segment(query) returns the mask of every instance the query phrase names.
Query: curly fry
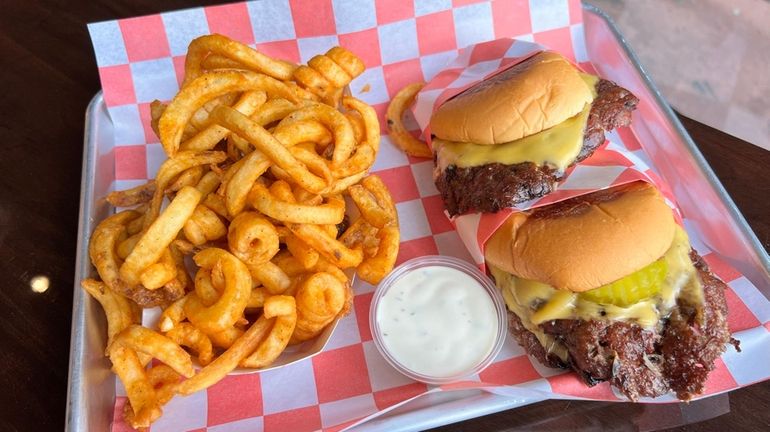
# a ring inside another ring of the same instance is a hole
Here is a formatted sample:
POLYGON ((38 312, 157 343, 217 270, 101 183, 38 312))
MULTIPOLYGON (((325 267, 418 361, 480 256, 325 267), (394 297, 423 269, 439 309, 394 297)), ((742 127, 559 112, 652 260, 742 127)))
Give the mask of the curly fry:
POLYGON ((189 323, 182 323, 169 330, 165 335, 177 344, 189 347, 197 353, 199 364, 204 366, 210 363, 213 357, 213 350, 211 341, 201 330, 189 323))
POLYGON ((143 270, 160 259, 163 253, 174 239, 186 221, 192 214, 200 199, 200 192, 191 187, 184 187, 176 196, 165 210, 148 228, 120 268, 120 277, 130 286, 136 286, 140 281, 140 275, 143 270))
POLYGON ((217 301, 210 306, 206 307, 195 293, 190 293, 184 305, 184 311, 190 321, 208 334, 220 332, 234 325, 242 316, 250 295, 252 282, 248 269, 240 260, 225 250, 216 248, 208 248, 195 255, 194 260, 201 268, 211 269, 219 262, 225 277, 225 288, 217 301))
POLYGON ((210 241, 213 241, 223 237, 227 234, 227 229, 215 212, 204 205, 198 205, 189 219, 185 223, 183 229, 186 238, 194 245, 198 246, 210 241))
POLYGON ((116 245, 119 238, 126 232, 126 224, 130 221, 140 216, 137 211, 127 210, 108 217, 98 224, 91 237, 89 244, 89 255, 92 262, 96 268, 101 279, 112 289, 116 289, 119 282, 119 269, 118 258, 116 252, 116 245))
POLYGON ((378 250, 375 256, 365 259, 357 268, 358 275, 364 280, 374 285, 378 284, 383 277, 393 268, 398 254, 400 234, 397 227, 388 226, 378 231, 378 237, 380 240, 378 250))
POLYGON ((111 345, 115 337, 126 328, 136 323, 132 309, 128 299, 110 290, 103 282, 99 282, 92 279, 86 279, 81 281, 81 285, 84 290, 101 304, 107 319, 107 333, 108 337, 107 346, 111 345))
POLYGON ((119 191, 114 191, 108 194, 106 198, 107 202, 116 207, 131 207, 149 202, 151 199, 155 191, 155 181, 153 180, 148 181, 148 182, 130 189, 119 191))
POLYGON ((317 225, 303 224, 291 224, 289 227, 294 234, 304 242, 317 251, 331 262, 341 268, 355 267, 363 260, 363 252, 359 249, 350 249, 330 235, 322 228, 317 225))
POLYGON ((162 311, 159 321, 159 329, 163 332, 167 332, 181 323, 186 317, 184 313, 184 304, 187 298, 186 296, 173 302, 162 311))
POLYGON ((174 396, 176 387, 179 383, 182 377, 182 376, 167 365, 160 364, 155 366, 154 366, 147 371, 147 377, 150 383, 156 390, 156 396, 159 404, 164 405, 174 396))
POLYGON ((310 247, 300 239, 293 235, 289 235, 285 240, 286 247, 292 256, 296 258, 304 269, 310 269, 315 266, 319 258, 318 252, 310 247))
POLYGON ((145 216, 144 225, 146 227, 153 223, 160 213, 165 189, 169 183, 183 172, 196 166, 219 163, 226 159, 226 155, 222 152, 199 152, 183 151, 178 154, 176 158, 166 160, 159 169, 156 178, 156 189, 148 210, 145 216))
POLYGON ((415 138, 407 131, 403 124, 402 119, 404 113, 408 106, 412 104, 417 94, 425 84, 418 81, 418 83, 413 83, 401 89, 391 101, 386 112, 387 125, 390 136, 395 144, 408 154, 417 157, 429 158, 433 157, 431 150, 426 143, 415 138))
POLYGON ((164 192, 168 194, 175 192, 186 186, 195 186, 203 176, 204 172, 204 166, 198 165, 185 170, 169 185, 166 187, 164 192))
POLYGON ((140 428, 147 427, 161 416, 162 412, 155 390, 147 377, 144 367, 140 361, 135 350, 125 346, 113 344, 109 350, 109 357, 112 364, 112 370, 119 377, 125 388, 129 403, 126 409, 132 411, 124 411, 125 418, 133 428, 140 428))
POLYGON ((218 34, 213 34, 196 38, 189 44, 185 65, 185 81, 182 88, 188 85, 195 79, 202 75, 201 66, 206 56, 212 54, 229 59, 251 70, 265 74, 279 80, 289 80, 296 67, 290 63, 280 60, 276 60, 259 52, 245 45, 218 34))
MULTIPOLYGON (((162 146, 169 157, 174 157, 178 151, 185 125, 190 119, 196 110, 208 101, 220 96, 237 91, 246 91, 253 90, 266 91, 268 96, 277 95, 292 101, 296 100, 294 91, 284 83, 266 75, 251 72, 213 71, 202 75, 185 84, 166 108, 159 120, 158 126, 162 146)), ((220 104, 211 114, 222 108, 233 109, 220 104)), ((232 131, 233 128, 225 126, 232 131)))
POLYGON ((353 97, 345 97, 343 100, 343 106, 348 109, 357 112, 361 117, 363 121, 365 139, 368 145, 376 152, 379 150, 380 138, 380 132, 379 123, 376 112, 373 107, 360 100, 353 97))
POLYGON ((245 212, 238 215, 231 223, 228 232, 228 244, 233 254, 250 266, 256 266, 269 261, 279 251, 279 240, 278 233, 274 225, 269 221, 255 212, 245 212))
POLYGON ((212 271, 209 269, 200 268, 196 274, 194 282, 195 289, 195 293, 202 304, 207 307, 213 305, 218 300, 221 295, 222 287, 215 287, 211 279, 212 271))
POLYGON ((336 318, 342 309, 346 298, 346 285, 328 273, 319 272, 312 275, 301 284, 296 294, 297 310, 297 323, 291 338, 291 344, 299 343, 317 336, 330 322, 336 318))
MULTIPOLYGON (((220 141, 229 137, 230 131, 223 127, 215 124, 211 124, 188 140, 181 143, 180 150, 189 150, 198 151, 209 150, 215 147, 220 141)), ((250 91, 243 94, 238 102, 232 107, 245 115, 250 115, 267 100, 267 94, 263 91, 250 91)))
POLYGON ((307 120, 314 120, 319 122, 332 132, 335 145, 332 157, 332 165, 334 169, 341 165, 348 159, 355 148, 355 137, 353 129, 348 118, 337 110, 327 105, 311 102, 307 102, 305 107, 293 112, 282 120, 279 124, 276 130, 287 127, 292 123, 307 120))
MULTIPOLYGON (((193 377, 181 383, 178 389, 178 393, 184 395, 188 395, 209 387, 222 379, 230 372, 236 368, 241 360, 247 356, 257 348, 264 337, 271 329, 272 325, 275 320, 266 318, 263 314, 241 337, 238 337, 227 350, 193 377)), ((290 298, 293 304, 294 299, 290 298)))
POLYGON ((299 184, 309 191, 318 192, 325 190, 328 186, 326 181, 312 173, 291 154, 290 150, 286 147, 271 134, 261 126, 247 117, 228 107, 218 106, 212 113, 213 120, 245 138, 258 150, 263 153, 276 165, 285 171, 299 184))
POLYGON ((284 293, 289 288, 291 281, 288 275, 279 267, 271 261, 268 261, 248 268, 254 278, 258 280, 267 290, 272 295, 276 295, 284 293))
POLYGON ((302 65, 293 71, 293 79, 307 90, 323 98, 326 104, 337 107, 341 90, 364 71, 364 64, 359 58, 349 51, 341 47, 334 47, 322 55, 317 55, 310 59, 307 66, 302 65))
POLYGON ((271 296, 266 302, 264 308, 264 317, 268 319, 274 319, 275 322, 270 332, 255 351, 247 357, 241 360, 239 364, 243 367, 258 368, 264 367, 272 363, 284 350, 288 344, 294 330, 297 319, 297 312, 295 299, 291 296, 271 296))
POLYGON ((309 205, 299 204, 283 201, 274 197, 266 187, 259 183, 255 183, 252 188, 249 194, 249 202, 253 205, 255 209, 268 216, 285 223, 304 223, 327 224, 338 224, 344 219, 345 203, 341 198, 332 196, 326 198, 327 203, 320 205, 309 205))
POLYGON ((360 185, 351 186, 348 190, 351 197, 360 211, 363 218, 370 224, 378 228, 381 228, 387 225, 398 225, 398 218, 396 208, 391 196, 384 182, 377 175, 370 175, 362 180, 360 185))
POLYGON ((162 287, 177 277, 177 267, 169 248, 166 248, 163 252, 160 259, 157 263, 152 264, 143 270, 140 275, 140 279, 141 285, 150 290, 155 290, 162 287))
POLYGON ((129 348, 137 352, 145 353, 169 366, 182 375, 189 378, 195 373, 191 362, 190 355, 168 338, 154 331, 139 325, 131 325, 125 329, 115 337, 113 344, 109 349, 110 354, 115 347, 124 347, 129 348))

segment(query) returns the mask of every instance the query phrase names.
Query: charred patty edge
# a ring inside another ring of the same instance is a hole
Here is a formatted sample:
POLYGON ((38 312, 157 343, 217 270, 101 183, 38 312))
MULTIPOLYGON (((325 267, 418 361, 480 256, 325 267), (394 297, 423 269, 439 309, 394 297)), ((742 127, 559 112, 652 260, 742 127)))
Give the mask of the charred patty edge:
POLYGON ((727 322, 726 285, 711 272, 702 257, 692 250, 691 259, 697 270, 704 292, 704 305, 699 308, 680 299, 670 315, 662 320, 657 328, 650 330, 631 323, 621 322, 570 320, 555 320, 540 325, 542 330, 566 346, 569 354, 566 361, 547 353, 534 334, 525 328, 520 318, 509 310, 509 331, 526 352, 546 366, 574 370, 585 384, 590 386, 607 381, 632 401, 645 397, 656 397, 673 391, 680 400, 686 401, 703 393, 708 375, 715 367, 715 363, 730 342, 739 349, 738 341, 732 338, 727 322))

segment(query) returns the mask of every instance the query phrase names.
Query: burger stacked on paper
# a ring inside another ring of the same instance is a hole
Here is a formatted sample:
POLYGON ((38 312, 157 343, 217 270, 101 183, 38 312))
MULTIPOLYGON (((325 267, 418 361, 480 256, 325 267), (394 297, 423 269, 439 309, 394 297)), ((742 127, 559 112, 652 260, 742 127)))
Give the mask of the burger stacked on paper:
MULTIPOLYGON (((547 366, 573 369, 588 386, 607 381, 629 398, 654 397, 673 392, 684 401, 702 393, 709 373, 731 339, 726 317, 725 284, 714 276, 689 243, 687 234, 676 222, 673 211, 653 184, 641 180, 574 196, 546 205, 513 212, 482 246, 488 271, 504 296, 509 313, 509 331, 526 352, 547 366)), ((605 132, 628 124, 639 100, 627 90, 611 82, 580 71, 559 54, 545 50, 469 88, 440 106, 430 120, 435 164, 434 179, 450 216, 472 212, 491 213, 552 193, 573 166, 590 157, 605 141, 605 132)))
POLYGON ((568 168, 589 157, 605 140, 605 131, 630 124, 632 112, 639 101, 633 94, 609 81, 579 71, 559 53, 541 52, 472 87, 445 103, 433 114, 430 124, 436 161, 435 183, 451 216, 471 211, 492 212, 545 195, 555 190, 568 168))

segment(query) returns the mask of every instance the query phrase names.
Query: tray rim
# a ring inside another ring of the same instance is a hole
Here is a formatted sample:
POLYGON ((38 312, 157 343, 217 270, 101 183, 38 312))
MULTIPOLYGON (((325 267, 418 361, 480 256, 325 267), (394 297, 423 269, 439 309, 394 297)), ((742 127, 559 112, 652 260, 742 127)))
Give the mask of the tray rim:
MULTIPOLYGON (((90 101, 85 112, 85 126, 78 226, 78 236, 72 312, 72 319, 65 424, 65 431, 81 432, 88 431, 87 392, 82 388, 85 372, 84 355, 85 297, 78 284, 89 268, 87 244, 84 240, 92 225, 88 212, 93 203, 93 178, 97 152, 95 146, 89 146, 94 134, 93 118, 96 110, 104 104, 103 92, 99 90, 90 101)), ((766 272, 770 275, 770 257, 752 229, 670 106, 666 101, 612 19, 601 8, 582 2, 582 12, 596 15, 605 22, 632 65, 639 74, 645 87, 653 97, 655 103, 701 169, 709 185, 719 197, 766 272)), ((495 406, 491 409, 483 402, 474 402, 465 412, 446 417, 436 416, 424 421, 402 425, 393 425, 391 430, 410 431, 437 427, 499 412, 541 401, 537 400, 522 402, 521 398, 512 398, 508 401, 498 395, 495 406)))
POLYGON ((85 119, 83 157, 81 180, 81 190, 79 206, 78 235, 76 258, 76 271, 73 283, 73 300, 67 396, 65 422, 65 431, 88 431, 87 400, 87 394, 82 387, 85 373, 84 355, 85 301, 83 290, 79 288, 79 282, 88 271, 89 266, 87 244, 84 240, 90 230, 92 223, 88 214, 88 210, 93 204, 93 180, 97 153, 96 147, 89 145, 93 138, 95 125, 93 119, 95 112, 104 102, 103 94, 100 89, 90 101, 85 112, 85 119))

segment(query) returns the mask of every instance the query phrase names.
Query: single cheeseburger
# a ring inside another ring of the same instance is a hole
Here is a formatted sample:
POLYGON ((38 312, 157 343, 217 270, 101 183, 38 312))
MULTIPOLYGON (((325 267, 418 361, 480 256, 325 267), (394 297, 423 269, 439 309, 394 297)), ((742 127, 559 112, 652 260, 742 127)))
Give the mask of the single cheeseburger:
POLYGON ((470 88, 446 102, 433 113, 430 124, 435 161, 434 180, 450 216, 471 211, 491 212, 542 196, 554 190, 567 168, 588 157, 605 141, 605 131, 630 124, 632 112, 639 100, 627 90, 609 81, 579 71, 559 53, 544 51, 470 88))
POLYGON ((588 386, 608 380, 631 400, 662 395, 673 390, 680 399, 688 400, 702 392, 709 373, 728 342, 736 343, 729 333, 723 282, 714 276, 699 255, 691 249, 686 232, 674 221, 672 212, 656 189, 643 181, 574 198, 528 212, 513 214, 487 243, 485 254, 489 270, 502 292, 509 310, 509 328, 516 340, 528 353, 550 367, 573 368, 588 386))

